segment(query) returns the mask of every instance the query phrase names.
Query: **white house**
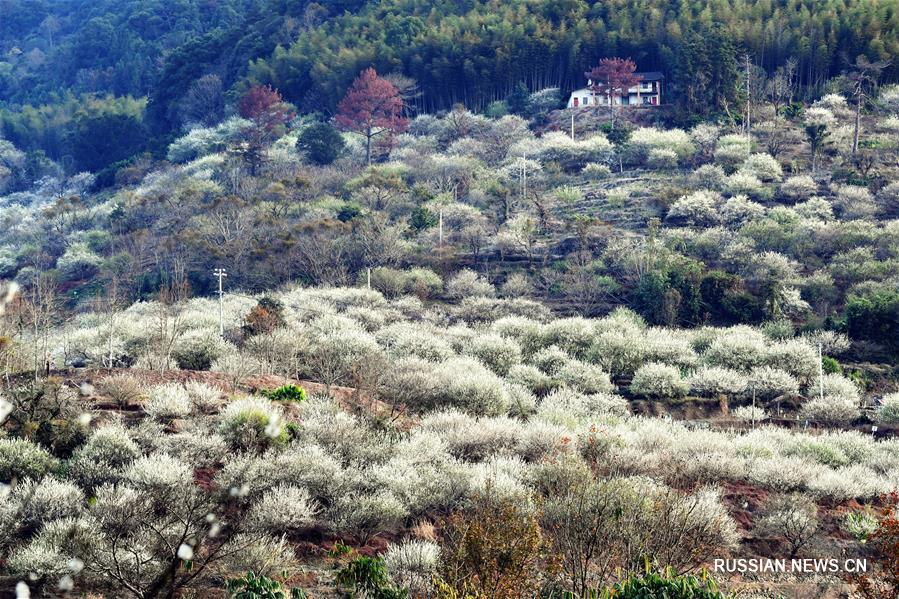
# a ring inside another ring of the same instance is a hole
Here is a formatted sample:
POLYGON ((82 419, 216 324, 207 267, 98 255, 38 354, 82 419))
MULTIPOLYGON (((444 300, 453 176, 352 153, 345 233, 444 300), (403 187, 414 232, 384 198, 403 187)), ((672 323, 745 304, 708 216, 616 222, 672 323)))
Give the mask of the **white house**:
POLYGON ((652 106, 662 105, 662 85, 664 78, 661 72, 644 72, 634 74, 640 77, 640 83, 636 86, 630 88, 627 95, 614 95, 610 97, 605 94, 594 92, 592 88, 592 81, 588 80, 587 87, 572 92, 567 105, 567 108, 603 105, 607 106, 610 100, 615 105, 652 106))

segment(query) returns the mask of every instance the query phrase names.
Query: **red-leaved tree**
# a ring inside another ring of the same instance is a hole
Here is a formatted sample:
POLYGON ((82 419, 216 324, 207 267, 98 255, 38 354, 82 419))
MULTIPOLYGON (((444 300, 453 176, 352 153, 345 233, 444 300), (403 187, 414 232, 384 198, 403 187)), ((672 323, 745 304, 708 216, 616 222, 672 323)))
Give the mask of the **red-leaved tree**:
POLYGON ((261 129, 269 136, 273 135, 291 119, 294 114, 289 105, 285 103, 279 91, 267 85, 265 86, 255 86, 249 89, 240 100, 238 107, 239 114, 243 117, 254 122, 257 128, 261 129))
POLYGON ((279 91, 267 85, 251 87, 243 96, 238 105, 238 112, 244 118, 253 122, 253 127, 247 131, 247 143, 246 156, 254 174, 262 160, 263 148, 271 143, 284 133, 286 124, 294 117, 294 112, 291 106, 284 101, 279 91))
POLYGON ((613 58, 607 58, 601 60, 598 66, 594 67, 587 75, 592 82, 592 92, 606 97, 611 111, 614 110, 614 98, 627 96, 630 88, 638 85, 643 77, 635 73, 636 65, 631 59, 613 58))
POLYGON ((385 78, 379 77, 373 68, 367 68, 357 77, 338 106, 337 124, 346 129, 358 132, 366 137, 366 163, 371 164, 372 139, 382 136, 390 137, 405 130, 408 125, 408 120, 402 116, 404 104, 401 95, 393 84, 385 78))
POLYGON ((878 527, 868 540, 870 546, 874 549, 879 567, 877 572, 863 575, 856 579, 858 596, 864 599, 893 599, 899 596, 899 492, 895 491, 886 497, 887 507, 882 509, 880 522, 878 527))

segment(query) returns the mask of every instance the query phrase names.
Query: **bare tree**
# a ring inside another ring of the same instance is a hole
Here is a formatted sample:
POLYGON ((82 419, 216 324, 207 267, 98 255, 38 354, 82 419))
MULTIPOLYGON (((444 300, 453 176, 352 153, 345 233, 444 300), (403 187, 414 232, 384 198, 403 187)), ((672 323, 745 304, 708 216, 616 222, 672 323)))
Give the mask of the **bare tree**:
POLYGON ((205 126, 212 126, 223 120, 225 113, 225 101, 224 88, 220 76, 213 74, 207 74, 192 83, 187 93, 181 102, 181 115, 183 123, 199 123, 205 126))
POLYGON ((855 101, 855 111, 852 151, 852 158, 855 159, 858 150, 860 131, 861 110, 864 104, 870 99, 872 90, 876 88, 879 79, 882 72, 891 62, 883 61, 870 62, 864 55, 860 55, 856 59, 847 76, 851 84, 851 94, 855 101))
POLYGON ((190 295, 190 288, 183 271, 176 269, 169 279, 163 284, 159 291, 154 330, 151 338, 148 356, 151 368, 165 371, 171 368, 173 350, 176 342, 186 328, 183 316, 183 305, 190 295))
POLYGON ((802 548, 806 547, 814 537, 818 528, 817 507, 812 500, 799 494, 790 495, 774 495, 767 503, 764 515, 758 523, 758 531, 767 535, 784 538, 790 549, 790 559, 794 558, 802 548))

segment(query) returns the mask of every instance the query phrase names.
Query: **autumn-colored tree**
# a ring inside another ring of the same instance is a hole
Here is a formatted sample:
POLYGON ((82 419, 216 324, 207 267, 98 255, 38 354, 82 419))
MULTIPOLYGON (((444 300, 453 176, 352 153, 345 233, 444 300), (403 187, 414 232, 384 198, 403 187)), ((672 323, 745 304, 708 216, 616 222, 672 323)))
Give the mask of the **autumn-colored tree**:
POLYGON ((592 83, 591 88, 593 92, 606 97, 610 110, 614 112, 614 99, 628 95, 630 88, 638 85, 643 77, 635 73, 636 65, 631 59, 613 58, 601 59, 599 64, 586 74, 592 83))
POLYGON ((875 549, 878 555, 877 562, 880 568, 878 576, 864 575, 856 579, 858 594, 864 599, 892 599, 899 596, 899 492, 895 491, 888 496, 888 507, 883 509, 879 526, 868 539, 868 543, 875 549))
POLYGON ((247 91, 239 102, 238 111, 241 116, 252 121, 259 126, 269 129, 274 129, 286 123, 292 116, 292 112, 284 101, 280 92, 270 86, 254 86, 247 91))
MULTIPOLYGON (((475 497, 471 508, 450 517, 445 530, 440 572, 437 582, 438 596, 442 599, 470 598, 475 599, 512 599, 533 596, 540 587, 540 572, 546 569, 545 551, 546 547, 536 516, 510 499, 493 496, 489 491, 485 494, 475 497)), ((548 570, 554 570, 551 563, 548 570)))
POLYGON ((262 149, 283 134, 285 126, 293 117, 294 113, 290 105, 284 102, 280 92, 268 86, 255 86, 249 89, 241 99, 238 105, 238 111, 241 116, 253 122, 254 126, 247 131, 247 141, 248 147, 244 150, 246 160, 251 165, 251 169, 254 175, 262 159, 262 149))
POLYGON ((385 78, 379 77, 374 68, 368 68, 357 77, 338 106, 337 124, 346 129, 360 133, 366 137, 366 162, 371 165, 372 147, 373 139, 383 136, 390 137, 405 130, 409 121, 402 116, 404 105, 401 95, 395 86, 385 78))

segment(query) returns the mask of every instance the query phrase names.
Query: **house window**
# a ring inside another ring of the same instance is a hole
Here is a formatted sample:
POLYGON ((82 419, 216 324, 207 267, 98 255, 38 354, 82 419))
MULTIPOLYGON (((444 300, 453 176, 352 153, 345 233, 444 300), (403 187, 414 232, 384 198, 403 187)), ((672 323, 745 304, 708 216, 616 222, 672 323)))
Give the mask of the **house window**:
POLYGON ((578 107, 579 103, 579 99, 576 97, 574 97, 573 100, 573 105, 574 107, 578 107))

